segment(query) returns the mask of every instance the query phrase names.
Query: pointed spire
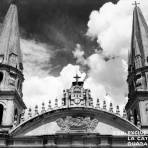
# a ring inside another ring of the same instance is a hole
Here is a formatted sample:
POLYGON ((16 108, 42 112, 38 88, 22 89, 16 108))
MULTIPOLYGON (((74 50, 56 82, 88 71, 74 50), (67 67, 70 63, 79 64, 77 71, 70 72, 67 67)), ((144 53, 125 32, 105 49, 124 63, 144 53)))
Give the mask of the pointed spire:
POLYGON ((137 5, 137 2, 136 5, 134 9, 133 16, 133 24, 132 37, 131 46, 131 50, 129 54, 129 67, 132 66, 136 68, 137 69, 144 66, 148 65, 148 50, 147 52, 148 44, 148 27, 146 23, 146 21, 140 9, 137 5))
POLYGON ((9 9, 5 17, 3 24, 2 30, 0 36, 0 63, 4 64, 9 65, 18 69, 18 70, 22 70, 23 69, 22 60, 22 55, 20 47, 20 38, 19 31, 18 16, 18 12, 16 4, 17 2, 16 0, 12 0, 9 9))

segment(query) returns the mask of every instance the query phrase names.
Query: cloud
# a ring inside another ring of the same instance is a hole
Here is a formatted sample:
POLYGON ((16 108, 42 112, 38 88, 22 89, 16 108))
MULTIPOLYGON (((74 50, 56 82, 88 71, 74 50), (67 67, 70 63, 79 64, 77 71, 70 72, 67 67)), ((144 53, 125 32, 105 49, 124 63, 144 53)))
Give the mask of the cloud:
MULTIPOLYGON (((75 30, 69 35, 71 29, 69 24, 74 24, 74 26, 71 25, 72 28, 77 28, 76 23, 70 22, 62 28, 61 32, 59 27, 63 25, 63 19, 61 20, 60 25, 55 20, 58 20, 55 18, 51 26, 46 28, 44 33, 42 35, 49 32, 48 36, 56 38, 52 44, 44 40, 44 41, 38 38, 38 40, 28 39, 21 39, 21 46, 23 50, 24 55, 25 79, 23 90, 24 96, 24 100, 27 106, 32 106, 45 102, 47 107, 49 99, 53 101, 57 97, 61 101, 63 89, 69 89, 73 80, 73 76, 77 73, 82 76, 83 80, 86 74, 80 72, 80 66, 76 65, 73 59, 76 58, 76 63, 85 66, 89 66, 88 77, 85 82, 85 88, 91 88, 92 96, 96 102, 96 98, 100 98, 102 100, 106 99, 109 104, 110 101, 116 104, 124 105, 127 100, 127 86, 126 82, 127 72, 127 62, 126 64, 127 51, 130 46, 131 29, 132 23, 132 18, 131 1, 122 0, 116 5, 111 4, 113 3, 108 3, 103 6, 100 11, 93 10, 90 15, 90 19, 88 23, 88 28, 87 35, 93 39, 97 37, 98 43, 102 43, 101 44, 103 51, 97 52, 93 49, 97 49, 97 46, 93 43, 87 44, 86 36, 79 42, 80 37, 76 40, 67 40, 73 38, 75 39, 79 36, 77 32, 81 33, 81 29, 76 30, 77 35, 73 37, 75 30), (54 76, 50 73, 49 73, 52 68, 58 69, 58 77, 54 76), (65 46, 60 47, 53 43, 57 41, 65 45, 65 46), (70 49, 68 47, 69 43, 74 46, 70 49), (54 30, 52 25, 56 23, 54 30), (65 29, 68 25, 69 27, 67 30, 65 29), (50 32, 47 30, 50 29, 50 32)), ((143 9, 147 12, 147 6, 145 1, 142 1, 145 5, 143 9)), ((81 21, 78 26, 81 28, 81 21)), ((85 33, 83 31, 82 35, 83 37, 85 33)), ((44 25, 48 25, 47 21, 44 25)), ((30 34, 34 34, 32 31, 30 34)))
MULTIPOLYGON (((130 46, 132 27, 132 7, 131 3, 135 1, 127 0, 121 0, 115 5, 111 3, 107 3, 99 10, 101 11, 92 11, 88 24, 88 28, 87 35, 93 38, 97 38, 99 43, 100 43, 102 48, 103 48, 104 54, 109 55, 127 57, 127 53, 130 46)), ((141 5, 140 6, 141 8, 144 12, 146 18, 148 21, 148 4, 146 0, 142 0, 140 1, 141 5)))
POLYGON ((123 59, 119 58, 114 58, 107 61, 105 60, 104 59, 103 55, 98 54, 94 54, 88 58, 88 64, 90 68, 89 75, 93 80, 96 83, 103 85, 105 89, 106 93, 110 94, 113 99, 114 102, 118 102, 118 104, 122 104, 125 103, 124 98, 125 98, 125 94, 127 94, 127 85, 126 83, 127 71, 125 71, 125 62, 123 59))
POLYGON ((82 76, 82 80, 84 78, 85 74, 83 73, 80 73, 79 68, 79 66, 75 65, 68 64, 68 65, 64 67, 62 71, 60 72, 60 76, 56 77, 50 75, 42 77, 38 76, 27 77, 25 81, 23 86, 24 100, 27 105, 32 107, 36 105, 34 104, 39 104, 37 105, 41 106, 41 103, 44 102, 46 103, 46 108, 48 105, 48 101, 51 100, 52 102, 53 107, 54 105, 54 101, 57 97, 59 100, 59 104, 60 106, 63 90, 64 89, 69 89, 71 86, 72 81, 74 81, 73 76, 77 73, 82 76))
POLYGON ((76 58, 76 62, 79 64, 85 65, 86 63, 84 56, 85 53, 80 44, 76 44, 76 47, 74 51, 72 52, 75 58, 76 58))
POLYGON ((21 49, 23 53, 23 59, 24 63, 25 75, 26 77, 33 76, 43 76, 48 74, 50 67, 50 59, 52 55, 53 57, 53 52, 51 51, 52 47, 50 45, 50 47, 46 44, 37 42, 33 40, 31 40, 21 39, 21 49))

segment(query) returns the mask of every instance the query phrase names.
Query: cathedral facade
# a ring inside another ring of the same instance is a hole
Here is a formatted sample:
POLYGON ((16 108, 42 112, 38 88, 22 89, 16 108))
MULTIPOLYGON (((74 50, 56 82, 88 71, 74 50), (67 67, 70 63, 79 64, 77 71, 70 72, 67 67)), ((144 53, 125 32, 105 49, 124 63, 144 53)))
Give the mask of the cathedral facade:
POLYGON ((77 79, 72 84, 70 88, 63 91, 63 96, 61 99, 62 104, 59 106, 58 100, 55 98, 55 106, 51 107, 51 101, 49 101, 48 108, 46 110, 43 102, 41 113, 39 113, 37 105, 33 114, 30 108, 28 112, 28 117, 26 117, 24 112, 27 108, 23 100, 22 85, 24 80, 23 69, 22 55, 20 47, 20 40, 17 5, 15 1, 12 1, 4 20, 2 30, 0 36, 0 148, 6 148, 11 147, 20 148, 44 148, 42 147, 51 148, 83 148, 123 148, 132 147, 136 148, 141 147, 148 147, 148 68, 148 27, 140 9, 136 4, 133 14, 133 22, 131 42, 131 49, 129 53, 128 66, 128 76, 127 80, 129 89, 129 98, 122 115, 120 112, 119 106, 116 107, 116 112, 114 112, 113 105, 111 102, 109 109, 107 109, 105 100, 102 107, 99 99, 98 98, 95 106, 94 104, 90 89, 84 89, 84 81, 79 81, 79 76, 77 75, 73 78, 77 79))

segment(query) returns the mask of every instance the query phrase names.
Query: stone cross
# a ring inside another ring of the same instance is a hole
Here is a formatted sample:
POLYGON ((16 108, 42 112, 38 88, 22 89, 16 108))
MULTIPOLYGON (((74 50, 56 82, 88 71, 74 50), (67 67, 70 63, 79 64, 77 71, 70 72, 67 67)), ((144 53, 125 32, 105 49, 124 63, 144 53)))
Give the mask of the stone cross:
POLYGON ((138 5, 141 3, 137 3, 136 1, 131 5, 135 5, 137 8, 137 4, 138 5))
POLYGON ((78 82, 79 78, 82 78, 78 76, 78 75, 77 73, 75 77, 73 77, 77 80, 75 81, 78 82))

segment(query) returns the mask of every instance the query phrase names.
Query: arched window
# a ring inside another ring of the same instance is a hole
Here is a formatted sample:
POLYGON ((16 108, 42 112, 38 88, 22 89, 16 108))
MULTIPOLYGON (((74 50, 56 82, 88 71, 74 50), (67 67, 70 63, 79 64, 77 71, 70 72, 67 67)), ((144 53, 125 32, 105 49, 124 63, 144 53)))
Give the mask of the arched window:
POLYGON ((2 124, 3 112, 4 108, 2 104, 0 104, 0 126, 2 124))
POLYGON ((2 82, 3 78, 3 72, 0 72, 0 84, 2 82))
POLYGON ((17 89, 20 89, 20 80, 18 80, 17 85, 17 89))
POLYGON ((14 114, 14 121, 17 121, 18 117, 18 111, 19 110, 15 109, 14 114))
POLYGON ((137 125, 137 110, 135 108, 134 113, 134 124, 137 125))

